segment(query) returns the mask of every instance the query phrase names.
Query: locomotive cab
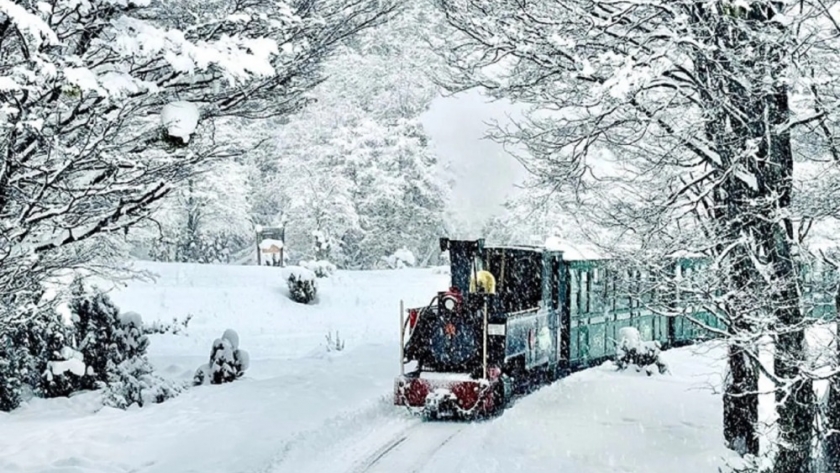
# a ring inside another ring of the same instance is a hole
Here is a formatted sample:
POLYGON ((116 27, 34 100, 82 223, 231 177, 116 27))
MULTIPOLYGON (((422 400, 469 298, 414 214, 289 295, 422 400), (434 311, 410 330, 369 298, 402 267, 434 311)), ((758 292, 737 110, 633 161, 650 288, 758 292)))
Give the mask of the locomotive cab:
POLYGON ((429 305, 413 312, 408 341, 405 345, 405 358, 417 361, 417 371, 444 372, 442 373, 461 372, 482 375, 480 369, 483 363, 482 354, 483 311, 487 295, 482 285, 477 283, 479 273, 486 274, 481 257, 483 241, 452 241, 442 239, 440 248, 450 250, 451 264, 451 284, 448 290, 438 292, 429 305))

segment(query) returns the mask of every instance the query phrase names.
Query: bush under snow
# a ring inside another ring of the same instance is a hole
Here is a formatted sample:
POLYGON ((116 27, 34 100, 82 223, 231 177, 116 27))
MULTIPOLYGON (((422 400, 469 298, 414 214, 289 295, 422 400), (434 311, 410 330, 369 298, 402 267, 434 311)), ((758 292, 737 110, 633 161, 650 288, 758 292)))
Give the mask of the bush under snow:
POLYGON ((299 266, 290 266, 283 269, 282 274, 284 279, 287 283, 291 299, 297 302, 307 304, 313 301, 317 294, 317 285, 315 272, 299 266))
POLYGON ((407 248, 403 247, 395 252, 391 255, 383 258, 390 269, 402 269, 407 267, 416 266, 416 259, 413 253, 407 248))
POLYGON ((249 357, 248 352, 239 348, 239 337, 236 331, 228 328, 221 338, 214 341, 212 348, 209 362, 199 367, 194 376, 194 385, 219 384, 231 382, 243 376, 249 365, 249 357))
MULTIPOLYGON (((0 410, 12 410, 28 397, 63 397, 82 390, 101 390, 105 405, 124 409, 135 403, 141 406, 153 402, 160 402, 177 394, 183 388, 155 375, 145 354, 149 343, 141 315, 131 312, 122 313, 102 291, 86 289, 81 279, 77 278, 72 282, 67 318, 50 308, 38 309, 34 304, 24 308, 26 316, 20 324, 10 325, 0 335, 0 410)), ((166 328, 158 328, 158 332, 164 333, 166 328)))
POLYGON ((71 347, 74 339, 72 329, 57 312, 48 307, 41 307, 35 302, 39 296, 33 295, 32 303, 25 303, 23 298, 19 298, 15 306, 0 306, 0 320, 5 316, 11 323, 4 324, 0 329, 0 411, 9 411, 15 409, 22 402, 33 396, 46 397, 54 397, 65 396, 79 389, 81 382, 78 364, 72 359, 76 358, 75 351, 71 347))
POLYGON ((81 380, 81 389, 103 389, 105 405, 124 409, 135 403, 142 407, 147 404, 161 402, 178 394, 182 387, 171 383, 156 375, 146 355, 146 350, 149 344, 141 316, 134 312, 121 313, 106 294, 95 289, 91 295, 84 290, 80 280, 74 281, 73 296, 70 306, 78 342, 77 350, 81 355, 53 365, 53 371, 69 368, 74 373, 83 373, 81 380))
POLYGON ((43 394, 47 397, 59 397, 66 396, 78 390, 82 384, 86 371, 86 367, 83 354, 68 346, 64 346, 58 352, 53 352, 42 375, 42 388, 43 394))
POLYGON ((667 371, 667 366, 660 358, 660 346, 658 342, 654 341, 642 341, 639 331, 633 327, 625 327, 620 329, 618 339, 616 353, 616 364, 619 370, 623 370, 632 365, 636 367, 636 371, 641 371, 643 368, 649 376, 653 373, 654 365, 662 375, 667 371))

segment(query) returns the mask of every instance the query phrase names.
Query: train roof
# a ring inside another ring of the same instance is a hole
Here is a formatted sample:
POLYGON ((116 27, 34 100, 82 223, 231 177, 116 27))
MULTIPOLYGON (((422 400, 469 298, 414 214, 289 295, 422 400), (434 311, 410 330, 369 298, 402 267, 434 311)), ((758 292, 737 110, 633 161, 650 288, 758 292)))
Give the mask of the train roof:
POLYGON ((488 249, 504 249, 526 251, 531 251, 540 252, 546 249, 542 246, 532 245, 519 244, 514 245, 490 245, 485 247, 488 249))
POLYGON ((607 258, 592 246, 578 243, 574 243, 554 237, 550 237, 543 245, 513 244, 515 245, 492 245, 485 247, 488 249, 504 249, 535 252, 552 251, 562 252, 562 256, 564 260, 572 261, 585 260, 602 260, 607 258))
MULTIPOLYGON (((607 260, 612 258, 606 255, 593 245, 575 242, 557 237, 549 237, 543 245, 516 244, 508 245, 493 245, 485 247, 488 249, 506 249, 524 251, 528 251, 540 253, 544 251, 554 251, 561 252, 563 260, 570 261, 584 261, 607 260)), ((695 252, 680 250, 667 255, 666 258, 681 259, 704 259, 705 255, 695 252)))

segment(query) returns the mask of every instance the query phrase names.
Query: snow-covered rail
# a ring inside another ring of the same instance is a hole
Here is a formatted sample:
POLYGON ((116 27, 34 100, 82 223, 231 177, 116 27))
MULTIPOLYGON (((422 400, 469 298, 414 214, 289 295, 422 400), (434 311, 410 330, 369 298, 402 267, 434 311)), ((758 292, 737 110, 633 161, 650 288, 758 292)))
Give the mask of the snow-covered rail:
POLYGON ((467 424, 463 423, 420 423, 414 425, 384 444, 370 455, 350 469, 348 473, 381 473, 404 472, 408 473, 421 472, 436 454, 440 450, 463 430, 467 424))

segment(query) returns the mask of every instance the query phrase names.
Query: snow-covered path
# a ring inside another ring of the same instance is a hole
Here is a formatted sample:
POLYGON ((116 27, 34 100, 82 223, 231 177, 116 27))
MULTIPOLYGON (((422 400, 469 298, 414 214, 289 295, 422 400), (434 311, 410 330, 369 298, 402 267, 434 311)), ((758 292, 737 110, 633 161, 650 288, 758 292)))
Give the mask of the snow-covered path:
POLYGON ((125 411, 99 408, 95 394, 88 393, 69 399, 37 400, 10 414, 0 413, 0 472, 19 473, 374 473, 385 472, 450 473, 571 472, 697 473, 717 470, 727 453, 722 446, 720 397, 707 388, 719 385, 721 350, 701 347, 679 349, 664 353, 673 375, 648 377, 634 373, 617 373, 608 365, 578 373, 520 399, 498 419, 473 423, 441 422, 425 423, 392 405, 393 379, 398 370, 396 309, 402 297, 408 305, 425 303, 435 290, 445 286, 447 277, 428 270, 341 272, 323 284, 319 305, 297 306, 286 298, 271 268, 145 265, 161 275, 157 283, 132 283, 113 297, 123 309, 139 311, 146 320, 169 320, 174 316, 195 315, 186 336, 154 336, 150 350, 153 361, 165 376, 188 379, 208 354, 211 341, 229 327, 239 331, 242 347, 252 352, 252 365, 244 379, 228 385, 196 387, 163 404, 125 411), (337 329, 348 342, 345 351, 326 352, 324 334, 337 329))
MULTIPOLYGON (((435 459, 437 454, 446 447, 448 443, 465 430, 467 424, 445 423, 423 423, 413 426, 380 447, 372 454, 357 464, 349 473, 384 473, 398 471, 412 472, 417 471, 425 471, 428 463, 435 459)), ((436 469, 433 471, 452 471, 436 469)))
POLYGON ((380 416, 371 416, 350 435, 314 457, 296 456, 303 461, 275 464, 269 473, 287 473, 306 471, 332 473, 378 473, 382 472, 463 473, 557 472, 592 473, 606 472, 685 473, 715 471, 729 454, 723 447, 720 432, 721 410, 719 397, 708 389, 719 382, 716 375, 718 364, 715 357, 723 351, 701 347, 690 347, 666 352, 664 356, 674 371, 673 375, 648 377, 637 373, 617 373, 610 364, 575 374, 520 399, 499 418, 475 423, 447 422, 421 422, 406 417, 389 406, 380 416))

